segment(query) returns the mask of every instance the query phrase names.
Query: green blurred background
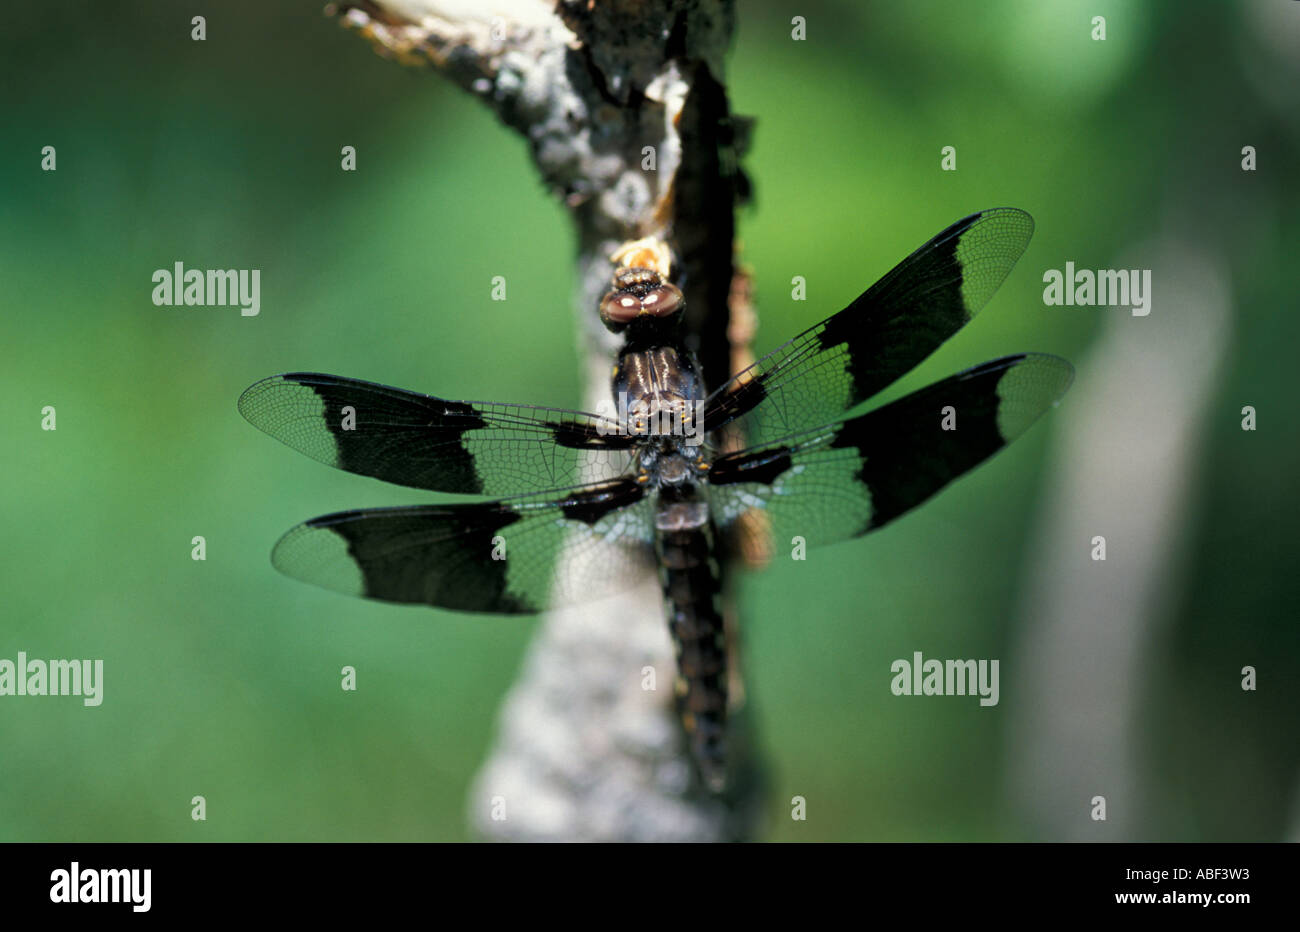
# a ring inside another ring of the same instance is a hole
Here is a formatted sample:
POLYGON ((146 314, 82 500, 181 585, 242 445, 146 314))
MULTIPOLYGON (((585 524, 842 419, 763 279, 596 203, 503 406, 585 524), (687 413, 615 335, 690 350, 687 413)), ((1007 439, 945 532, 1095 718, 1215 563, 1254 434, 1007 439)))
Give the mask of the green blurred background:
MULTIPOLYGON (((239 418, 234 401, 249 383, 276 372, 316 369, 444 395, 576 407, 581 390, 571 307, 573 237, 564 211, 538 184, 523 142, 440 76, 389 63, 321 14, 322 1, 18 5, 7 10, 0 50, 5 89, 0 161, 0 305, 3 309, 0 657, 103 658, 106 699, 94 710, 75 699, 0 698, 0 840, 451 840, 468 838, 464 799, 536 621, 462 616, 348 600, 280 577, 268 564, 269 547, 295 521, 336 509, 427 501, 427 496, 323 468, 270 441, 239 418), (262 269, 261 316, 245 319, 233 308, 155 308, 150 275, 178 260, 190 267, 262 269), (505 304, 489 301, 492 275, 518 284, 505 304), (339 690, 338 669, 358 668, 360 692, 339 690), (359 171, 339 171, 340 146, 357 147, 359 171), (207 15, 207 42, 189 40, 193 14, 207 15), (189 799, 207 797, 208 821, 190 821, 189 799), (40 430, 42 406, 57 406, 58 431, 40 430), (189 559, 193 535, 207 537, 207 562, 189 559), (44 145, 57 147, 57 172, 39 170, 44 145)), ((1043 307, 1041 273, 1049 267, 1130 267, 1129 249, 1173 232, 1212 256, 1229 302, 1174 508, 1180 522, 1123 678, 1134 694, 1120 735, 1137 806, 1114 806, 1106 826, 1088 825, 1088 791, 1073 810, 1042 815, 1018 724, 1015 664, 1041 664, 1026 594, 1055 476, 1088 469, 1066 440, 1089 398, 1078 390, 1012 449, 887 531, 745 579, 742 592, 748 684, 771 781, 764 837, 776 840, 1271 839, 1295 837, 1300 815, 1296 538, 1300 499, 1294 377, 1300 336, 1296 299, 1299 3, 1276 0, 1237 3, 902 3, 743 3, 729 71, 733 108, 759 120, 747 165, 758 199, 739 216, 744 258, 755 271, 762 352, 836 310, 941 227, 979 208, 1011 203, 1036 216, 1036 240, 982 316, 890 394, 1010 351, 1043 350, 1072 358, 1085 384, 1106 327, 1115 339, 1161 317, 1173 338, 1199 325, 1161 297, 1173 290, 1157 265, 1153 316, 1142 321, 1116 309, 1043 307), (889 663, 918 649, 933 657, 1002 657, 1002 704, 985 710, 969 699, 900 699, 889 694, 889 663), (1260 690, 1241 692, 1242 665, 1261 667, 1260 690), (1239 430, 1241 405, 1260 408, 1258 432, 1239 430), (788 799, 809 799, 809 821, 790 821, 788 799), (1259 171, 1240 171, 1242 145, 1258 147, 1259 171), (957 146, 958 172, 938 170, 943 145, 957 146), (808 302, 790 301, 791 276, 810 281, 808 302), (792 14, 807 17, 808 40, 790 41, 792 14), (1091 40, 1091 16, 1107 16, 1107 41, 1091 40)), ((1089 452, 1104 461, 1138 455, 1119 438, 1089 452)), ((1160 366, 1154 353, 1133 356, 1135 385, 1160 366)), ((1193 365, 1164 376, 1198 379, 1193 365)))

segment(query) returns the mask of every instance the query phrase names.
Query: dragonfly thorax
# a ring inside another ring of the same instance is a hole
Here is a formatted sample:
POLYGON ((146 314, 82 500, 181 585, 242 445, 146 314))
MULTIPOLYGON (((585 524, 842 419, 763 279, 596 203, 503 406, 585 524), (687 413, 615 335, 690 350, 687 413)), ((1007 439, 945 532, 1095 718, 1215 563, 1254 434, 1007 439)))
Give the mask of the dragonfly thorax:
POLYGON ((613 375, 613 387, 618 425, 629 435, 649 440, 674 438, 690 446, 699 446, 703 439, 703 390, 695 365, 688 352, 674 345, 641 349, 627 348, 621 354, 613 375))

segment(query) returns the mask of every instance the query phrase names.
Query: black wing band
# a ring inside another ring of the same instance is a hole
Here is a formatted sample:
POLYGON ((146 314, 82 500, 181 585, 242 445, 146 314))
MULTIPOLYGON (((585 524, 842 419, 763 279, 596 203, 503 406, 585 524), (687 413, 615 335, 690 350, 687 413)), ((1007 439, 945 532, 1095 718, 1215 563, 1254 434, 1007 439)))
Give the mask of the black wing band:
POLYGON ((1024 354, 991 361, 931 385, 857 418, 721 457, 710 468, 711 507, 719 524, 727 527, 752 508, 767 512, 767 520, 759 523, 777 549, 789 546, 793 536, 801 537, 811 546, 859 536, 882 526, 915 507, 1013 441, 1064 394, 1073 379, 1073 368, 1065 359, 1045 354, 1024 354))
POLYGON ((243 392, 238 409, 252 425, 311 458, 346 471, 412 487, 450 493, 512 495, 610 479, 625 473, 630 459, 631 437, 617 431, 615 422, 581 412, 510 404, 451 401, 365 381, 314 373, 291 373, 262 380, 243 392))
POLYGON ((1014 207, 981 211, 955 223, 916 250, 847 307, 756 362, 714 393, 705 406, 705 429, 711 432, 733 421, 743 431, 747 443, 759 443, 833 420, 907 373, 974 317, 996 291, 1029 243, 1034 227, 1031 215, 1014 207))
POLYGON ((366 509, 330 514, 304 522, 287 532, 275 546, 271 562, 286 575, 341 593, 391 602, 424 604, 458 611, 512 614, 537 612, 547 607, 603 598, 645 578, 653 562, 653 519, 643 487, 631 479, 574 489, 560 498, 531 497, 477 504, 366 509))

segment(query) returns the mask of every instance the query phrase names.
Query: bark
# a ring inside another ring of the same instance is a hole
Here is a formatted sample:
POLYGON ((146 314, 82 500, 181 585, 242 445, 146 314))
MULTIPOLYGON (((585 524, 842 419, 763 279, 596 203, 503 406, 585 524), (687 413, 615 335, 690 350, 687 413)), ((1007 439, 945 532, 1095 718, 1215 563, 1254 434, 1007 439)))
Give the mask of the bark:
MULTIPOLYGON (((735 20, 732 0, 494 0, 387 0, 333 5, 326 10, 369 40, 382 55, 439 71, 488 105, 506 125, 528 139, 539 174, 569 209, 577 234, 575 310, 584 348, 587 410, 609 396, 609 374, 619 339, 601 326, 595 310, 614 270, 608 258, 625 242, 647 237, 667 241, 677 262, 673 278, 686 295, 688 340, 715 386, 731 373, 727 302, 733 279, 734 206, 747 192, 737 162, 749 125, 729 115, 722 65, 735 20)), ((518 680, 506 700, 494 748, 471 792, 470 819, 478 834, 496 840, 724 840, 751 837, 756 821, 758 786, 743 708, 733 712, 731 745, 739 776, 727 797, 712 797, 695 782, 672 705, 673 659, 657 581, 649 577, 624 597, 545 614, 518 680), (658 688, 642 688, 651 668, 658 688)))

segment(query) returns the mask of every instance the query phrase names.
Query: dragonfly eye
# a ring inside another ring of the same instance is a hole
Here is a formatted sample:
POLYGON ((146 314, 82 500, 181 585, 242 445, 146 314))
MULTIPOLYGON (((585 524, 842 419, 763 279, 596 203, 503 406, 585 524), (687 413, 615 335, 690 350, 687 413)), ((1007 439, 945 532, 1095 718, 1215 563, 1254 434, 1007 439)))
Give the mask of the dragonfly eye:
POLYGON ((615 292, 609 292, 602 298, 599 308, 599 315, 602 321, 611 329, 617 331, 632 321, 640 312, 640 300, 630 294, 615 292))
POLYGON ((663 283, 645 294, 641 299, 642 312, 657 317, 667 317, 680 311, 684 305, 684 299, 679 289, 669 283, 663 283))

